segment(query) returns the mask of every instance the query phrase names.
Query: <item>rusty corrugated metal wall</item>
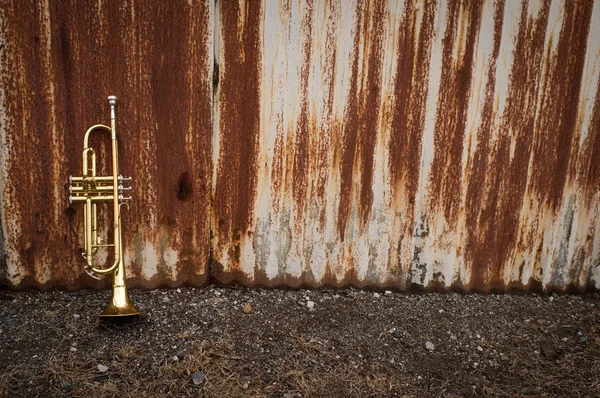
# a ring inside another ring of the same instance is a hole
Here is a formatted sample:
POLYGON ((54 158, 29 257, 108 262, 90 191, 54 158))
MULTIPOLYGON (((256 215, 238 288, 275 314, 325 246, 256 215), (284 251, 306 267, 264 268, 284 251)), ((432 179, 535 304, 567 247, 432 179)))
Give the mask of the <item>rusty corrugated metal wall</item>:
POLYGON ((134 206, 125 221, 128 256, 135 286, 188 283, 201 285, 209 274, 218 282, 274 286, 368 285, 406 289, 414 287, 488 291, 517 289, 582 290, 600 285, 600 1, 524 1, 253 1, 125 2, 28 2, 1 0, 0 13, 0 103, 2 221, 1 251, 6 252, 5 279, 11 286, 97 286, 83 276, 76 248, 81 246, 81 210, 66 206, 66 176, 80 171, 81 136, 88 125, 106 119, 105 95, 120 94, 121 169, 135 178, 134 206))
POLYGON ((600 2, 584 1, 308 1, 223 2, 218 11, 217 43, 220 78, 216 99, 214 143, 213 274, 218 281, 269 285, 379 285, 404 289, 414 286, 482 290, 518 288, 582 289, 600 284, 599 184, 600 180, 600 99, 599 94, 600 2))
MULTIPOLYGON (((68 206, 68 175, 81 175, 84 131, 94 123, 109 123, 108 95, 118 95, 117 122, 120 168, 124 175, 133 177, 133 200, 129 211, 124 211, 126 257, 133 286, 173 285, 185 281, 200 285, 206 280, 209 254, 209 222, 211 163, 212 68, 214 4, 208 1, 184 2, 160 2, 139 0, 99 2, 0 0, 0 103, 1 172, 3 249, 6 253, 5 278, 11 286, 49 288, 100 287, 110 283, 110 277, 97 284, 83 272, 80 252, 83 245, 82 206, 68 206)), ((91 145, 101 148, 99 163, 107 175, 110 171, 110 138, 94 137, 91 145)), ((107 229, 113 213, 108 208, 99 224, 107 229)))

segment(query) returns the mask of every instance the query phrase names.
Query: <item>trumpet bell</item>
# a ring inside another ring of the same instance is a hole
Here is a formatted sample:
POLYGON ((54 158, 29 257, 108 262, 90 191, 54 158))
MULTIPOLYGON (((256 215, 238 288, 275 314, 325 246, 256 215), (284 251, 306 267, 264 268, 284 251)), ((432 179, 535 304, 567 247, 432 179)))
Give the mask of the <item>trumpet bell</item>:
POLYGON ((98 316, 103 317, 119 317, 140 315, 141 313, 135 306, 130 299, 128 295, 127 289, 123 286, 113 287, 113 294, 112 299, 107 308, 98 316))

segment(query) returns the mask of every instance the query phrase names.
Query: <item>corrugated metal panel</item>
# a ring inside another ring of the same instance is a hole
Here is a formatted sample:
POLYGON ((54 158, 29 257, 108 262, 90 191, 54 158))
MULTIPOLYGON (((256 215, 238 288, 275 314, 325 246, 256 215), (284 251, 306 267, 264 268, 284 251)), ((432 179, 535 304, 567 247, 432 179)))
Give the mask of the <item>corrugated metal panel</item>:
MULTIPOLYGON (((82 273, 81 209, 67 205, 67 175, 80 173, 82 134, 92 123, 108 121, 107 94, 119 95, 120 169, 134 178, 134 202, 124 221, 132 287, 206 282, 212 228, 212 277, 223 283, 235 281, 250 285, 373 285, 399 288, 432 287, 469 290, 548 289, 582 289, 600 286, 600 153, 600 3, 589 1, 328 1, 254 1, 218 2, 216 11, 212 1, 142 2, 138 0, 97 2, 0 0, 0 224, 0 281, 16 287, 101 287, 82 273), (213 100, 213 36, 220 81, 213 100)), ((108 142, 99 142, 102 165, 108 163, 108 142)))
POLYGON ((600 286, 600 127, 600 2, 526 1, 302 1, 219 2, 217 20, 217 58, 220 73, 213 133, 213 276, 222 283, 235 281, 251 285, 360 285, 457 288, 466 290, 549 289, 582 289, 600 286))
MULTIPOLYGON (((188 283, 201 285, 207 278, 206 262, 209 257, 212 90, 214 2, 210 1, 151 2, 134 0, 96 2, 66 1, 2 0, 0 5, 0 140, 2 144, 0 170, 2 250, 6 252, 5 281, 13 286, 48 288, 55 286, 70 288, 106 286, 110 277, 96 285, 83 271, 83 262, 79 253, 83 245, 82 208, 68 206, 68 176, 80 174, 83 133, 92 124, 110 121, 106 95, 114 94, 119 97, 117 128, 120 138, 120 171, 133 177, 134 199, 129 212, 124 212, 126 255, 133 287, 188 283)), ((93 141, 102 151, 99 161, 107 174, 110 162, 110 142, 93 141)), ((111 213, 107 210, 100 225, 108 229, 111 213)))

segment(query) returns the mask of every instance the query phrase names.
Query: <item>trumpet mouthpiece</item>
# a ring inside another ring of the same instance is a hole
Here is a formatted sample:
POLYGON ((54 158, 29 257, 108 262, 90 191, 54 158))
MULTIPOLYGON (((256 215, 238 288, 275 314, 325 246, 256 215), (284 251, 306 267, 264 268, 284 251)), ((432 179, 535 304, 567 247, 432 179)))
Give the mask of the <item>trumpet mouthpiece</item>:
POLYGON ((108 95, 108 100, 110 105, 116 105, 117 97, 113 95, 109 96, 108 95))

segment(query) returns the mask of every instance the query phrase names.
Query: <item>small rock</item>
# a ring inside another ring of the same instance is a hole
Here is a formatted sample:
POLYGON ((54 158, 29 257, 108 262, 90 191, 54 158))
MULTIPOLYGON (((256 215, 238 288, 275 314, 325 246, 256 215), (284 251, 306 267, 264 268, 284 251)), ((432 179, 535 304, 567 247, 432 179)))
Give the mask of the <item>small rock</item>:
POLYGON ((380 298, 380 294, 376 292, 373 294, 374 298, 380 298))
POLYGON ((557 350, 553 347, 551 342, 547 340, 544 340, 541 344, 541 348, 543 354, 547 360, 553 360, 557 358, 558 354, 557 350))
POLYGON ((493 396, 494 394, 494 389, 487 385, 484 385, 483 390, 484 395, 487 396, 493 396))
POLYGON ((110 368, 106 366, 101 364, 98 364, 97 368, 100 373, 106 373, 108 370, 110 368))
POLYGON ((430 351, 433 351, 435 347, 433 343, 429 341, 427 341, 425 345, 425 348, 430 351))
POLYGON ((192 376, 192 380, 194 384, 198 386, 203 384, 205 380, 205 378, 204 374, 200 371, 196 371, 192 376))
POLYGON ((552 296, 550 296, 548 300, 550 301, 548 302, 553 302, 555 298, 552 296))
POLYGON ((396 339, 400 339, 401 337, 401 336, 400 332, 399 332, 395 330, 392 333, 391 331, 391 336, 396 339))
POLYGON ((306 304, 309 309, 313 309, 315 307, 315 303, 312 301, 307 301, 307 303, 306 304))
POLYGON ((509 359, 507 355, 503 354, 500 357, 501 360, 504 361, 508 361, 509 359))
POLYGON ((81 315, 75 313, 74 315, 73 313, 73 317, 75 320, 79 320, 81 317, 81 315))
POLYGON ((251 305, 252 304, 248 303, 243 307, 242 311, 246 314, 248 314, 252 313, 253 310, 251 305))
POLYGON ((457 340, 457 336, 453 335, 450 335, 450 340, 455 341, 457 340))
POLYGON ((338 294, 336 294, 332 297, 335 299, 339 299, 341 296, 338 294))
POLYGON ((295 394, 291 393, 285 393, 284 396, 284 398, 294 398, 295 396, 295 394))
POLYGON ((245 382, 242 387, 244 389, 248 389, 249 385, 249 383, 247 382, 245 382))
POLYGON ((70 350, 72 352, 77 352, 77 348, 75 347, 71 347, 70 350))
POLYGON ((386 290, 385 293, 387 295, 391 295, 392 293, 392 291, 388 290, 386 290))
POLYGON ((179 361, 179 357, 176 355, 172 357, 173 361, 179 361))
POLYGON ((439 309, 439 311, 438 311, 440 314, 444 312, 444 310, 443 309, 439 309))
POLYGON ((164 298, 163 296, 162 302, 165 303, 169 303, 170 301, 170 300, 166 295, 164 298))
POLYGON ((216 290, 214 291, 214 295, 218 297, 219 296, 221 296, 221 292, 216 290))
POLYGON ((181 289, 178 288, 177 291, 177 293, 181 293, 181 289))
POLYGON ((483 351, 483 348, 481 346, 477 346, 476 349, 481 352, 483 351))

